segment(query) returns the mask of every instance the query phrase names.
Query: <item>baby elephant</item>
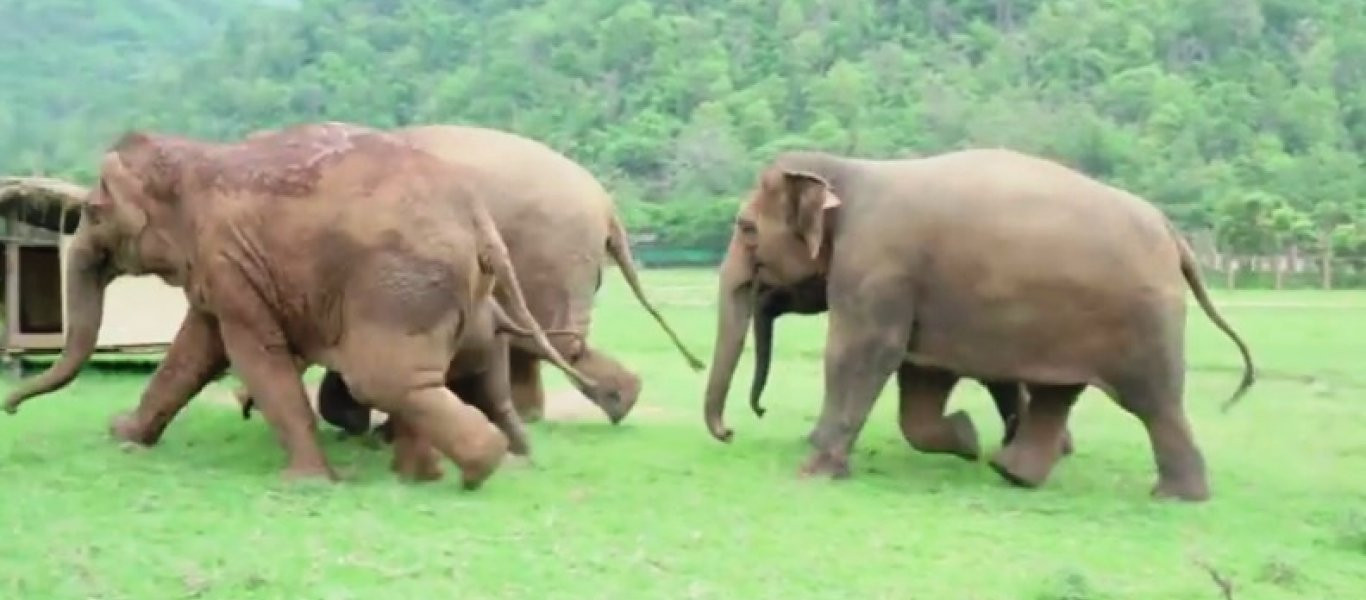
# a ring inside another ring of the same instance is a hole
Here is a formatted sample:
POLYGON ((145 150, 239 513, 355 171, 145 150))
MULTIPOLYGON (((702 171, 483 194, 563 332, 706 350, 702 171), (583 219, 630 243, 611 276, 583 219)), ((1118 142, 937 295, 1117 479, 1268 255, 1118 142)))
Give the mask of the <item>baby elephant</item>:
MULTIPOLYGON (((496 301, 489 299, 473 317, 461 341, 461 348, 453 359, 446 376, 446 387, 460 399, 482 412, 509 440, 508 451, 517 456, 528 457, 530 449, 523 424, 512 405, 510 382, 507 370, 508 336, 530 334, 514 323, 496 301)), ((343 437, 354 437, 372 433, 380 441, 396 444, 394 467, 401 475, 419 480, 435 479, 441 476, 434 448, 417 438, 413 429, 392 415, 377 427, 371 430, 371 409, 358 402, 339 373, 327 370, 318 388, 318 411, 323 420, 339 428, 343 437)), ((249 418, 255 404, 248 394, 238 394, 244 420, 249 418)))

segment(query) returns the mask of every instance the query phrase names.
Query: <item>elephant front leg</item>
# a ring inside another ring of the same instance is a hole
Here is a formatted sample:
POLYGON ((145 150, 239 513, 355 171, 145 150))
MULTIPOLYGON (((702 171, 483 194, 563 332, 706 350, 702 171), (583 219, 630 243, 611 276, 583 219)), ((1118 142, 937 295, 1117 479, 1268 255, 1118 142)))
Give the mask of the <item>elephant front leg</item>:
POLYGON ((228 364, 217 323, 211 315, 193 309, 188 311, 171 345, 142 394, 138 405, 132 412, 119 414, 110 422, 110 434, 117 439, 146 446, 156 444, 171 421, 212 379, 224 371, 228 364))
POLYGON ((969 415, 961 410, 945 417, 944 410, 952 390, 959 378, 956 374, 944 370, 917 366, 910 363, 903 363, 898 370, 897 377, 900 394, 899 421, 902 434, 914 449, 928 453, 948 453, 974 462, 980 457, 980 446, 977 432, 969 415))
POLYGON ((336 479, 336 475, 328 464, 316 437, 317 427, 316 418, 303 386, 295 356, 289 349, 287 339, 275 316, 260 298, 239 292, 254 288, 239 278, 224 274, 238 272, 233 269, 215 271, 214 289, 240 291, 233 294, 224 294, 219 307, 219 325, 227 355, 233 368, 245 382, 251 396, 276 434, 288 457, 288 463, 283 475, 291 479, 336 479))
POLYGON ((1038 385, 1031 387, 1031 400, 1022 412, 1016 437, 990 460, 992 468, 1013 484, 1026 487, 1036 487, 1044 483, 1061 455, 1063 435, 1071 408, 1085 385, 1038 385))
POLYGON ((850 316, 845 312, 831 311, 825 354, 825 401, 815 429, 810 437, 815 448, 800 470, 804 476, 825 475, 834 478, 849 477, 849 455, 876 399, 884 385, 903 360, 910 328, 909 323, 881 322, 871 316, 850 316))
POLYGON ((417 428, 398 415, 393 415, 386 423, 390 424, 393 437, 391 469, 402 479, 417 482, 436 481, 444 476, 440 464, 440 455, 436 450, 420 433, 417 428))

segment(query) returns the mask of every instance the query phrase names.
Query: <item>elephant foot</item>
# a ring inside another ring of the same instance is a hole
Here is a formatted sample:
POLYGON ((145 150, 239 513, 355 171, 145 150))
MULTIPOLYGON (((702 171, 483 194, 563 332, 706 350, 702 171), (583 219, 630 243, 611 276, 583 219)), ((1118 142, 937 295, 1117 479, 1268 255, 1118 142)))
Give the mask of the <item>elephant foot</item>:
POLYGON ((528 442, 523 436, 509 436, 508 450, 509 455, 524 458, 529 458, 531 450, 528 442))
POLYGON ((479 489, 488 478, 497 470, 508 454, 509 443, 507 437, 500 431, 490 426, 480 442, 468 447, 461 454, 461 459, 458 464, 462 474, 462 486, 467 490, 471 491, 479 489))
POLYGON ((838 456, 826 451, 818 450, 811 454, 799 471, 799 476, 803 478, 827 477, 831 479, 845 479, 851 476, 847 456, 838 456))
POLYGON ((396 451, 391 468, 402 480, 416 483, 437 481, 444 477, 444 473, 439 464, 440 457, 430 445, 423 448, 406 450, 402 452, 396 451))
POLYGON ((1052 458, 1038 451, 1033 452, 1017 443, 1012 443, 996 453, 990 461, 990 466, 1002 477, 1014 486, 1028 488, 1035 488, 1043 484, 1051 472, 1054 462, 1052 458))
MULTIPOLYGON (((1073 454, 1074 450, 1074 446, 1070 430, 1064 430, 1061 441, 1061 455, 1065 457, 1073 454)), ((1002 437, 1001 444, 1002 447, 1008 446, 1013 440, 1013 435, 1009 434, 1002 437)))
POLYGON ((972 462, 979 461, 981 454, 979 437, 971 417, 964 411, 959 410, 928 426, 921 426, 903 421, 903 435, 912 447, 921 452, 950 454, 972 462))
POLYGON ((1207 482, 1203 476, 1188 476, 1182 477, 1160 478, 1149 493, 1153 498, 1161 500, 1173 500, 1196 503, 1207 501, 1211 497, 1207 482))
POLYGON ((625 399, 621 391, 604 387, 600 387, 596 389, 588 389, 580 390, 581 393, 602 410, 612 424, 617 425, 627 417, 634 405, 634 400, 629 401, 625 399))
POLYGON ((152 446, 157 442, 159 435, 138 418, 128 412, 116 416, 112 419, 109 428, 110 435, 117 440, 141 446, 152 446))
POLYGON ((462 476, 462 488, 468 491, 474 491, 479 489, 485 482, 497 469, 502 461, 498 459, 475 462, 460 465, 462 476))

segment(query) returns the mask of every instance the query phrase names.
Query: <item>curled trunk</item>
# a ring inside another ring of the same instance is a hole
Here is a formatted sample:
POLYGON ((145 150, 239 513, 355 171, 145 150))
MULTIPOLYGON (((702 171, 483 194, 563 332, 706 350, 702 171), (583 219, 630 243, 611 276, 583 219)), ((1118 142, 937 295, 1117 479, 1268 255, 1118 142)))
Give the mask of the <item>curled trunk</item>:
POLYGON ((748 257, 744 250, 733 242, 721 269, 718 302, 717 333, 705 395, 705 421, 710 432, 717 440, 728 442, 734 433, 725 425, 723 415, 731 380, 744 344, 754 306, 753 289, 748 257))
POLYGON ((14 413, 22 403, 33 397, 60 389, 71 381, 94 352, 102 320, 105 288, 112 278, 106 264, 106 255, 93 246, 87 232, 78 232, 68 253, 66 291, 67 303, 65 344, 60 359, 42 373, 20 384, 9 394, 4 406, 5 412, 14 413))

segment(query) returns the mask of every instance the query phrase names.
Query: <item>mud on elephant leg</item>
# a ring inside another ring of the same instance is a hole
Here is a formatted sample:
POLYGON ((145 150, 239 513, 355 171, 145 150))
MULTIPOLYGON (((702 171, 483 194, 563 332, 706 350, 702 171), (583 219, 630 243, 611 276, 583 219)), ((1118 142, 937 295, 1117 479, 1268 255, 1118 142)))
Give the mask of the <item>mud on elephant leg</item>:
POLYGON ((523 423, 532 423, 540 421, 544 417, 545 395, 540 373, 540 359, 529 353, 514 348, 509 351, 509 376, 512 404, 523 423))
POLYGON ((990 462, 993 469, 1013 484, 1024 487, 1036 487, 1044 483, 1061 456, 1062 445, 1061 440, 1071 408, 1085 386, 1079 385, 1035 385, 1030 387, 1031 399, 1019 416, 1019 427, 1013 440, 994 455, 990 462))
POLYGON ((228 364, 221 337, 216 324, 205 315, 191 310, 186 316, 164 359, 160 363, 142 395, 137 408, 132 412, 118 415, 110 422, 110 434, 117 439, 146 446, 155 445, 166 428, 180 410, 216 376, 227 368, 228 364))
POLYGON ((956 374, 940 369, 921 367, 908 363, 903 363, 896 373, 900 395, 899 423, 903 435, 913 448, 922 452, 951 454, 974 462, 980 457, 980 446, 976 429, 967 413, 961 410, 945 416, 943 412, 953 388, 960 377, 956 374))
MULTIPOLYGON (((1002 420, 1004 432, 1001 446, 1009 445, 1013 440, 1018 428, 1021 413, 1027 406, 1029 402, 1029 394, 1022 384, 1017 382, 995 381, 987 381, 982 384, 987 388, 1002 420)), ((1062 455, 1067 456, 1073 453, 1073 444, 1069 428, 1064 428, 1062 436, 1062 455)))

